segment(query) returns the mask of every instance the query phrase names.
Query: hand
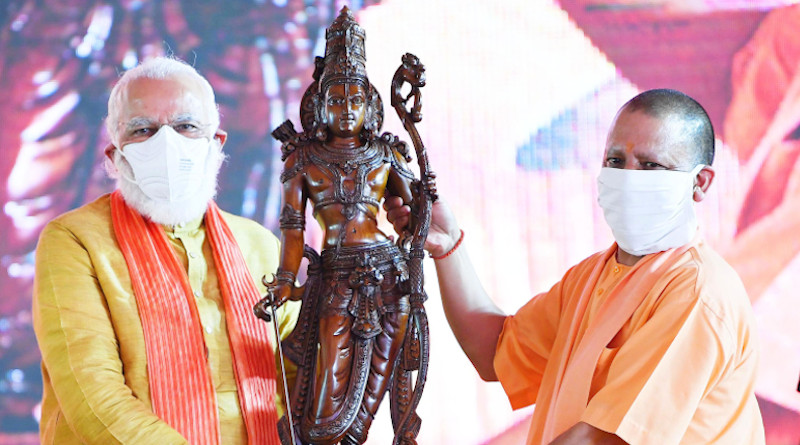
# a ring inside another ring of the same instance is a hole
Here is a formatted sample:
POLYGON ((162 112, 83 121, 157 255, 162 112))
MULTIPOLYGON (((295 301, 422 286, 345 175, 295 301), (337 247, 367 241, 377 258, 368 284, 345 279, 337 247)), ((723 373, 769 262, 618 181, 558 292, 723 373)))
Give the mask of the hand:
POLYGON ((271 282, 266 282, 268 294, 256 304, 253 308, 255 315, 259 318, 266 321, 270 321, 272 317, 270 306, 274 306, 276 309, 283 305, 291 296, 293 285, 283 283, 275 284, 271 282))
POLYGON ((269 294, 273 297, 272 303, 276 309, 283 305, 285 303, 291 298, 294 285, 293 283, 278 282, 277 284, 269 286, 268 289, 269 294))
MULTIPOLYGON (((460 238, 461 232, 454 216, 449 208, 441 198, 432 204, 431 215, 431 222, 424 248, 433 256, 440 256, 450 251, 460 238)), ((401 198, 394 196, 388 196, 384 201, 383 206, 387 213, 387 218, 399 235, 405 233, 411 217, 411 210, 408 205, 404 205, 401 198)))

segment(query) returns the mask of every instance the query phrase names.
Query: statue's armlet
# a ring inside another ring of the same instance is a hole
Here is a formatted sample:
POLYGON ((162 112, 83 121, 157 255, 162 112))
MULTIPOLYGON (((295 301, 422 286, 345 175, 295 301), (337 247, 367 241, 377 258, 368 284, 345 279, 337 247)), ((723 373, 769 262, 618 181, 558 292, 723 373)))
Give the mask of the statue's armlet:
POLYGON ((292 180, 296 175, 304 169, 306 163, 305 148, 304 146, 293 141, 290 141, 283 144, 282 148, 284 164, 284 168, 281 174, 280 179, 282 183, 292 180))
POLYGON ((386 162, 390 163, 391 167, 387 188, 389 194, 401 197, 404 203, 409 204, 414 200, 414 187, 411 185, 417 180, 414 174, 409 168, 407 163, 410 158, 406 144, 387 132, 382 137, 383 141, 387 143, 387 147, 386 162))
POLYGON ((409 169, 408 164, 412 159, 409 154, 409 150, 407 144, 391 133, 386 132, 381 137, 382 141, 386 143, 389 148, 390 153, 389 158, 392 168, 397 174, 408 181, 412 181, 416 179, 414 173, 409 169))
POLYGON ((306 167, 305 161, 306 159, 303 146, 294 146, 294 150, 285 157, 284 169, 281 175, 281 181, 283 185, 284 193, 283 200, 284 204, 280 214, 280 228, 282 231, 289 230, 304 230, 305 227, 303 181, 301 173, 306 167))

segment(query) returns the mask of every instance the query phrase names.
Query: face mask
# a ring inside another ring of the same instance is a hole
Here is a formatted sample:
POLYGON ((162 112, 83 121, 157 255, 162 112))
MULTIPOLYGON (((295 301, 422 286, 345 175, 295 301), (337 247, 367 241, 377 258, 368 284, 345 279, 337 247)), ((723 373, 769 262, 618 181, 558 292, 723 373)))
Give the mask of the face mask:
POLYGON ((209 153, 210 141, 205 138, 188 138, 179 134, 168 125, 163 125, 156 134, 144 141, 125 145, 123 149, 119 150, 120 156, 126 160, 132 169, 134 178, 124 178, 137 185, 146 196, 155 201, 177 202, 188 199, 198 192, 203 181, 206 169, 205 164, 209 153))
POLYGON ((699 165, 690 172, 666 170, 639 170, 603 168, 598 178, 598 203, 603 210, 605 218, 620 249, 632 255, 639 256, 663 251, 686 244, 692 240, 697 230, 697 221, 693 200, 694 178, 704 165, 699 165))

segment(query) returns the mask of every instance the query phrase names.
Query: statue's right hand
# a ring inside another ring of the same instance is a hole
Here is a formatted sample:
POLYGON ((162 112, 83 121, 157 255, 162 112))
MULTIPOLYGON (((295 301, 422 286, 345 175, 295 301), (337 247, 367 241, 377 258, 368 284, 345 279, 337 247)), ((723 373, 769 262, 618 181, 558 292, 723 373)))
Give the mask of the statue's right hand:
POLYGON ((276 310, 288 300, 291 295, 291 285, 283 283, 277 284, 267 284, 267 295, 256 304, 253 309, 256 316, 261 319, 267 321, 271 321, 272 316, 270 306, 274 306, 276 310))
POLYGON ((258 318, 268 322, 272 320, 271 312, 269 308, 272 303, 272 299, 270 295, 267 295, 254 305, 253 310, 254 313, 258 318))
POLYGON ((272 305, 277 309, 289 300, 291 296, 294 285, 291 283, 277 283, 274 287, 270 293, 273 297, 272 305))

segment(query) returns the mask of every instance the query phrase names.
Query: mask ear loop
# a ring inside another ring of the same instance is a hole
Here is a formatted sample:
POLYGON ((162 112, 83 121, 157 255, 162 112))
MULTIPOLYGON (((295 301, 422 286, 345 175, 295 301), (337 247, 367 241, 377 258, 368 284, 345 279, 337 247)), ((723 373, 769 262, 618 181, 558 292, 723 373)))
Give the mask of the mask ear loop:
POLYGON ((139 186, 137 180, 128 176, 126 170, 130 170, 131 173, 135 176, 133 169, 122 150, 123 149, 117 148, 114 154, 114 165, 120 177, 129 182, 135 185, 139 186), (125 161, 127 168, 122 170, 118 164, 120 159, 125 161))
POLYGON ((693 183, 692 194, 696 192, 700 191, 700 186, 696 183, 694 183, 700 171, 708 165, 700 163, 692 169, 690 173, 692 178, 693 183))
MULTIPOLYGON (((693 180, 696 178, 700 171, 702 171, 706 166, 707 165, 701 163, 694 167, 691 172, 691 176, 693 180)), ((693 189, 697 190, 699 186, 695 184, 693 189)))

